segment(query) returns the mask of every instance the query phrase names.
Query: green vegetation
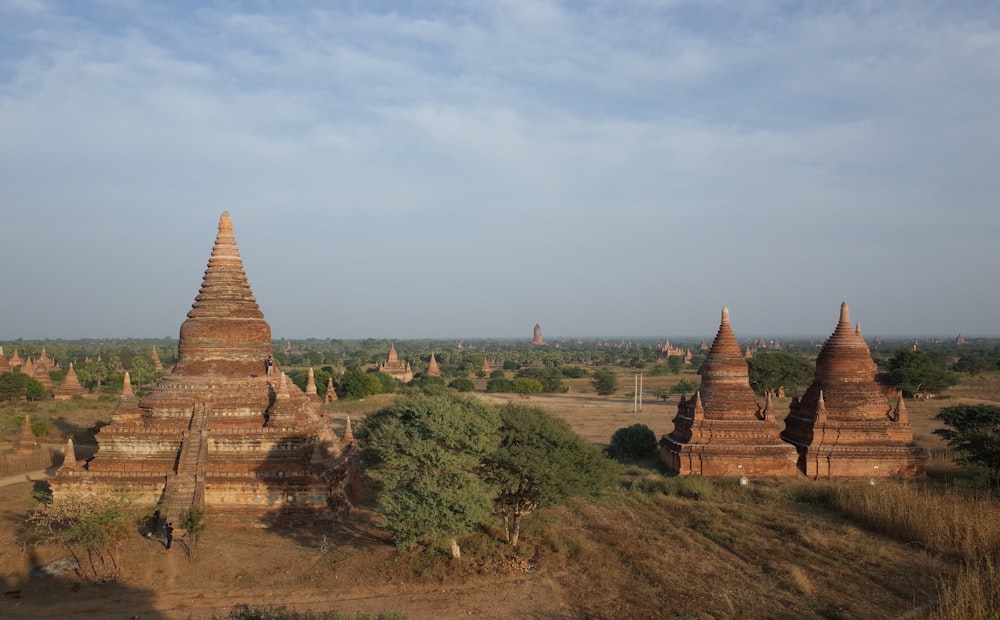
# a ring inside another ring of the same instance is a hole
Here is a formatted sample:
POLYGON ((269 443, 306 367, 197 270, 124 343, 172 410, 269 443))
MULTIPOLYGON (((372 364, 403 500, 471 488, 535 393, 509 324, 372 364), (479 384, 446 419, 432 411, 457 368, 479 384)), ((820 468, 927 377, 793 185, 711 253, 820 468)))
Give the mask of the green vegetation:
POLYGON ((606 396, 614 394, 618 389, 617 375, 612 371, 606 368, 601 368, 593 373, 592 383, 598 395, 606 396))
POLYGON ((398 546, 405 548, 426 540, 449 540, 453 556, 461 555, 456 538, 487 522, 492 511, 489 488, 478 474, 482 461, 496 448, 501 421, 496 409, 478 400, 445 394, 433 396, 423 395, 407 396, 367 417, 358 435, 365 464, 374 483, 378 508, 398 546))
POLYGON ((362 399, 368 396, 374 395, 382 393, 383 386, 382 382, 376 373, 371 373, 365 372, 359 369, 349 369, 344 372, 336 386, 337 393, 339 398, 356 399, 362 399))
POLYGON ((901 348, 896 350, 894 354, 888 361, 888 378, 891 385, 900 390, 906 397, 911 397, 921 394, 937 394, 956 384, 959 380, 955 376, 933 360, 930 355, 921 350, 905 349, 901 348))
POLYGON ((609 487, 617 480, 618 469, 595 448, 574 432, 567 423, 538 408, 509 404, 500 409, 501 424, 499 444, 485 460, 485 477, 489 483, 499 488, 496 494, 495 509, 502 519, 505 540, 514 547, 518 544, 522 518, 539 508, 564 502, 568 498, 592 493, 609 487))
POLYGON ((655 433, 647 426, 643 424, 635 424, 628 427, 620 428, 612 435, 608 449, 609 456, 620 459, 639 460, 655 455, 658 450, 658 443, 655 433))
POLYGON ((940 410, 935 418, 944 422, 949 428, 935 430, 934 433, 944 438, 950 447, 959 453, 957 462, 967 465, 985 467, 1000 489, 1000 405, 981 405, 962 405, 947 407, 940 410))
POLYGON ((748 360, 750 385, 756 393, 763 394, 767 392, 775 393, 782 387, 789 393, 797 393, 800 389, 804 389, 812 382, 815 372, 815 365, 800 355, 793 354, 782 351, 759 351, 748 360))
POLYGON ((11 401, 22 400, 35 401, 45 397, 45 388, 43 384, 35 379, 19 371, 0 373, 0 401, 11 401))

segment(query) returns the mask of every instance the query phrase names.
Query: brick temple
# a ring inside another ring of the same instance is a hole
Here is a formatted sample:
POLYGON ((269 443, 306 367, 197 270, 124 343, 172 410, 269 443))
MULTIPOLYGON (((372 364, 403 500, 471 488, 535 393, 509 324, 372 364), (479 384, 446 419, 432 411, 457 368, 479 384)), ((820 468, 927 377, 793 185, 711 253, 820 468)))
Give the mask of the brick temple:
POLYGON ((207 521, 261 524, 286 524, 310 522, 329 517, 346 505, 345 486, 348 475, 348 456, 322 412, 318 398, 304 393, 285 376, 274 362, 270 329, 252 293, 234 237, 230 215, 224 211, 198 296, 181 327, 176 366, 140 400, 133 394, 128 377, 110 424, 97 434, 99 448, 94 459, 85 468, 70 458, 50 482, 56 502, 61 495, 105 487, 127 487, 151 504, 160 503, 163 516, 173 521, 190 508, 203 510, 207 521))
POLYGON ((408 383, 413 380, 414 375, 411 367, 409 363, 399 359, 398 352, 392 342, 385 362, 378 365, 377 370, 393 377, 404 383, 408 383))
POLYGON ((669 470, 681 474, 720 476, 758 475, 780 477, 796 476, 796 448, 781 440, 779 426, 773 415, 769 395, 761 405, 749 383, 748 365, 731 328, 728 308, 724 307, 718 332, 701 369, 701 385, 690 399, 681 398, 674 421, 674 430, 660 440, 661 458, 669 470))
POLYGON ((817 358, 814 381, 799 399, 793 399, 782 438, 797 448, 799 469, 810 478, 859 477, 920 477, 924 475, 928 452, 914 442, 905 406, 901 398, 894 407, 889 401, 884 389, 875 382, 876 366, 858 326, 852 329, 848 306, 845 301, 841 306, 839 321, 833 333, 825 342, 817 358))

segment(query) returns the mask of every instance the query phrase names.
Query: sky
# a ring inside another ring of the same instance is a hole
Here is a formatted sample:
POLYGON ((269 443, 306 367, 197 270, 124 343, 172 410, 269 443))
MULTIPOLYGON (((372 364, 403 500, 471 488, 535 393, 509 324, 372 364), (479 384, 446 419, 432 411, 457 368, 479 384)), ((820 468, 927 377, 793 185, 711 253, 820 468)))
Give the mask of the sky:
POLYGON ((249 281, 275 338, 525 338, 538 322, 545 337, 711 337, 728 305, 737 338, 823 336, 832 332, 845 299, 866 336, 1000 336, 1000 3, 989 1, 550 0, 266 1, 0 0, 0 339, 176 337, 200 285, 222 212, 229 210, 249 281))

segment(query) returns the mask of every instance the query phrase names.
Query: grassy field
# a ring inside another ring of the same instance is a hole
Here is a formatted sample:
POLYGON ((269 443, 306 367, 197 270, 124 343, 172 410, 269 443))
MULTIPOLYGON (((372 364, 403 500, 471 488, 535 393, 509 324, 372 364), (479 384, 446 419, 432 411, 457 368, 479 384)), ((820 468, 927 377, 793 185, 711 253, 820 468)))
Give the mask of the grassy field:
MULTIPOLYGON (((346 613, 400 611, 410 618, 874 618, 878 617, 997 618, 1000 610, 1000 504, 953 486, 955 470, 935 434, 934 416, 941 406, 977 402, 1000 403, 1000 373, 969 378, 943 398, 907 403, 917 440, 933 450, 939 467, 929 483, 839 483, 755 480, 745 488, 728 479, 665 477, 655 461, 627 466, 620 487, 598 498, 541 511, 525 521, 521 544, 515 551, 501 544, 497 531, 482 531, 461 541, 465 556, 457 563, 435 548, 402 553, 393 550, 370 509, 361 506, 330 527, 289 531, 208 527, 193 558, 185 554, 186 540, 170 552, 136 533, 124 545, 114 583, 97 583, 93 578, 31 579, 30 568, 66 555, 64 548, 23 545, 18 535, 36 483, 24 482, 0 488, 0 592, 0 611, 1 617, 198 618, 225 615, 234 604, 247 603, 310 611, 336 609, 346 613), (326 554, 318 550, 323 534, 332 542, 326 554)), ((547 409, 595 444, 605 446, 614 430, 639 422, 661 435, 670 431, 677 400, 657 401, 647 392, 696 375, 644 377, 645 398, 640 412, 632 399, 633 373, 622 372, 617 396, 597 397, 587 378, 568 380, 569 393, 552 395, 481 395, 497 402, 515 399, 547 409)), ((50 422, 50 445, 60 447, 67 432, 84 442, 113 409, 111 400, 34 404, 2 412, 6 418, 27 413, 50 422)), ((338 431, 347 415, 356 421, 392 400, 390 395, 325 406, 338 431)), ((2 427, 7 446, 20 427, 2 427)))

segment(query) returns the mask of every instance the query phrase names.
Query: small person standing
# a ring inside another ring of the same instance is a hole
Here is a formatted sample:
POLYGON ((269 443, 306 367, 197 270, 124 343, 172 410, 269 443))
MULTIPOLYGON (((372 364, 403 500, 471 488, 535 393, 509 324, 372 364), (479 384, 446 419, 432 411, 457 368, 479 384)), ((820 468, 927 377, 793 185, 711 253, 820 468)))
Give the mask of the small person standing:
POLYGON ((171 522, 165 522, 163 529, 164 536, 165 548, 169 550, 171 546, 173 535, 173 528, 171 522))

